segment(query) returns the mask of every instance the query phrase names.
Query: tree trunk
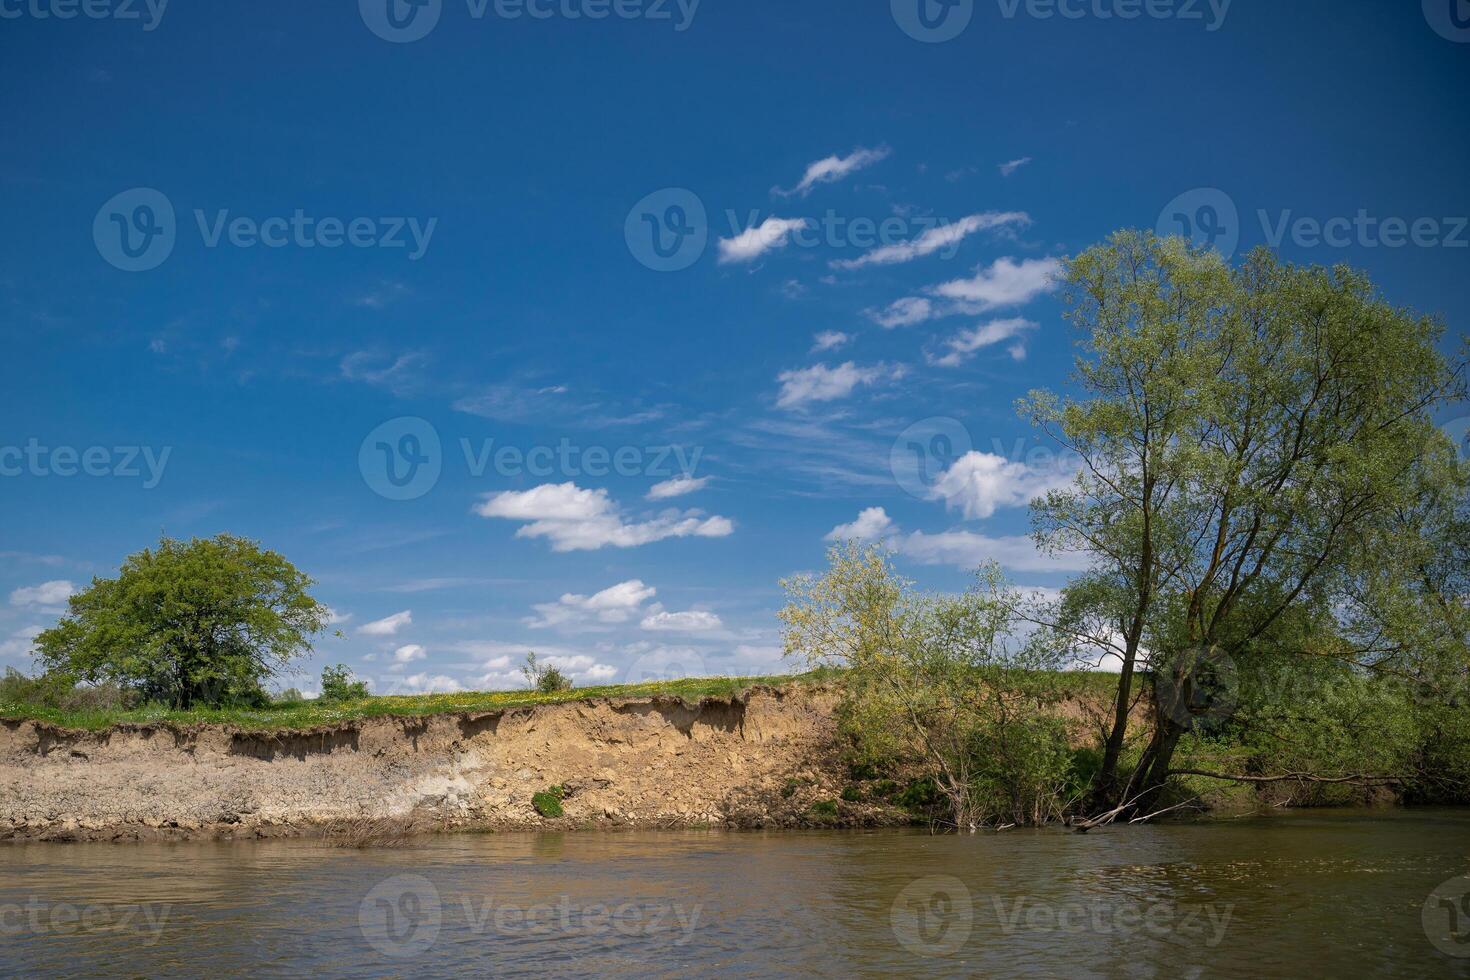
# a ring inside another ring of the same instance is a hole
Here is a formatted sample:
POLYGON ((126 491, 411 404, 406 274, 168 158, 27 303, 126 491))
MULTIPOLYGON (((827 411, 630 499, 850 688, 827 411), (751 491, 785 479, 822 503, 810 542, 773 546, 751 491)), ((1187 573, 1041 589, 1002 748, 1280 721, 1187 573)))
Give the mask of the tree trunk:
POLYGON ((1119 790, 1117 768, 1126 737, 1132 695, 1131 688, 1136 656, 1130 644, 1120 673, 1115 701, 1113 722, 1105 747, 1105 751, 1094 794, 1094 801, 1103 809, 1111 808, 1121 802, 1118 798, 1119 790))

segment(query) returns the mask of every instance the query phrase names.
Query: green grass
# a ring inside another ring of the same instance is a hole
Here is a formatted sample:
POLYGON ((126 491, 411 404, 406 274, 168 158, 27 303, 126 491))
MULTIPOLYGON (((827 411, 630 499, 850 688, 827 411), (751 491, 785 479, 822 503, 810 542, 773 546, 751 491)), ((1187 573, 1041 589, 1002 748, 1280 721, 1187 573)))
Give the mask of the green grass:
POLYGON ((69 729, 100 730, 118 724, 170 723, 175 725, 224 724, 252 730, 298 730, 362 719, 389 716, 415 717, 451 713, 485 712, 517 707, 570 702, 602 697, 680 697, 690 701, 705 697, 729 697, 755 684, 781 685, 825 682, 837 677, 837 671, 825 670, 805 674, 734 678, 702 678, 583 688, 547 694, 528 691, 500 692, 468 692, 411 696, 371 696, 363 699, 334 703, 307 701, 261 709, 229 708, 180 711, 153 704, 132 710, 70 711, 0 701, 0 720, 44 720, 69 729))
MULTIPOLYGON (((546 694, 523 690, 508 692, 467 692, 411 696, 379 696, 334 703, 311 700, 259 709, 237 708, 174 710, 155 704, 129 710, 71 711, 0 700, 0 719, 41 720, 71 729, 100 730, 118 724, 170 723, 176 725, 225 724, 248 730, 301 730, 363 719, 388 716, 415 717, 449 713, 469 713, 607 697, 639 697, 668 696, 694 700, 704 697, 729 697, 757 683, 771 686, 833 682, 840 679, 842 671, 826 668, 801 674, 740 677, 695 678, 637 684, 590 687, 546 694)), ((1114 674, 1069 671, 1058 675, 1065 690, 1080 696, 1111 696, 1117 682, 1114 674)))
POLYGON ((532 794, 532 804, 537 813, 544 818, 560 818, 565 814, 561 804, 564 797, 564 788, 558 784, 545 791, 532 794))

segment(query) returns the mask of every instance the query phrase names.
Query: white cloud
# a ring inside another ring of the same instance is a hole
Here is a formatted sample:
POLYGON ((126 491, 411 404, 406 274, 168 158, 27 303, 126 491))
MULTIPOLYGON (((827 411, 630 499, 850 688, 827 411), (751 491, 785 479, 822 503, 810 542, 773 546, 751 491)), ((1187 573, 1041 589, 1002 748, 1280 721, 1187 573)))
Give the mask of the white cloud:
POLYGON ((710 477, 696 478, 686 476, 675 478, 655 484, 646 495, 647 500, 658 500, 674 498, 698 491, 704 488, 709 482, 710 477))
POLYGON ((1048 572, 1081 571, 1088 567, 1085 555, 1069 553, 1052 556, 1042 554, 1029 536, 1007 536, 993 537, 969 531, 956 529, 931 535, 916 531, 903 538, 896 550, 924 564, 951 565, 966 571, 992 559, 1011 571, 1048 572))
POLYGON ((958 245, 962 240, 978 231, 1013 224, 1023 226, 1031 222, 1026 212, 992 212, 968 216, 958 221, 928 229, 911 241, 880 247, 856 259, 832 261, 831 267, 849 270, 876 265, 888 265, 904 263, 926 256, 945 248, 958 245))
POLYGON ((356 351, 345 356, 340 363, 340 371, 343 378, 386 388, 395 395, 402 396, 410 395, 421 389, 424 383, 423 373, 428 358, 422 353, 412 352, 392 358, 370 351, 356 351))
POLYGON ((867 310, 867 315, 876 323, 886 329, 912 325, 923 322, 936 315, 932 302, 928 299, 920 297, 906 297, 895 301, 882 311, 867 310))
POLYGON ((35 586, 18 588, 10 593, 10 604, 19 607, 59 608, 64 606, 69 598, 77 591, 75 586, 70 580, 51 580, 35 586))
POLYGON ((998 169, 1002 177, 1008 177, 1033 159, 1028 156, 1015 159, 999 165, 998 169))
POLYGON ((785 219, 772 216, 757 226, 749 228, 732 238, 718 240, 719 264, 751 262, 770 250, 783 247, 787 244, 791 233, 807 227, 808 222, 805 218, 785 219))
POLYGON ((698 510, 681 511, 670 509, 642 521, 626 522, 604 489, 588 490, 568 482, 563 484, 545 484, 526 491, 508 491, 489 495, 473 509, 481 516, 529 522, 515 532, 517 537, 548 539, 554 551, 597 550, 607 546, 628 548, 677 537, 724 537, 733 533, 734 525, 727 517, 705 516, 698 510))
POLYGON ((381 619, 367 623, 357 628, 358 634, 373 636, 389 636, 396 635, 401 628, 412 623, 411 610, 406 610, 381 619))
POLYGON ((42 628, 38 626, 29 626, 11 633, 8 638, 0 642, 0 658, 17 660, 34 656, 34 639, 42 632, 42 628))
POLYGON ((813 402, 830 401, 846 397, 860 384, 871 384, 900 376, 901 370, 879 365, 860 368, 850 361, 831 368, 819 364, 808 368, 783 372, 777 377, 782 386, 777 401, 778 408, 794 408, 813 402))
POLYGON ((723 623, 719 616, 711 612, 698 610, 675 612, 660 611, 645 617, 640 624, 641 629, 651 631, 705 632, 723 629, 723 623))
POLYGON ((825 331, 815 334, 812 352, 822 352, 837 349, 845 345, 852 339, 849 334, 838 331, 825 331))
POLYGON ((529 618, 526 623, 532 628, 571 627, 589 623, 612 624, 626 622, 640 612, 641 605, 656 594, 656 589, 637 579, 622 582, 589 596, 568 593, 561 596, 557 602, 536 604, 537 617, 529 618))
POLYGON ((879 540, 895 529, 892 521, 883 507, 871 507, 863 510, 854 521, 834 527, 826 536, 827 541, 843 541, 855 539, 861 541, 872 541, 879 540))
POLYGON ((945 342, 949 352, 929 360, 933 365, 949 367, 957 366, 968 360, 977 350, 1010 340, 1014 343, 1007 349, 1014 360, 1024 360, 1026 352, 1024 333, 1039 327, 1036 322, 1017 317, 993 320, 959 332, 945 342))
POLYGON ((935 499, 943 499, 949 507, 959 508, 967 519, 989 518, 998 508, 1023 506, 1050 490, 1071 485, 1076 473, 1075 464, 1059 459, 1047 465, 1035 466, 1009 460, 999 455, 972 450, 960 457, 936 481, 931 491, 935 499))
POLYGON ((342 613, 335 609, 329 606, 327 609, 327 619, 328 625, 340 625, 349 621, 354 617, 349 613, 342 613))
POLYGON ((791 190, 773 189, 773 193, 783 197, 796 196, 805 196, 818 185, 838 181, 859 170, 875 164, 887 158, 892 152, 887 146, 872 149, 858 148, 845 157, 835 155, 816 161, 808 166, 800 183, 791 190))
POLYGON ((1040 295, 1056 288, 1055 278, 1062 268, 1060 261, 1054 258, 1014 260, 1010 258, 999 258, 988 268, 978 267, 973 278, 954 280, 935 286, 931 291, 936 295, 956 302, 956 312, 980 313, 1002 307, 1022 305, 1040 295))
POLYGON ((433 675, 426 673, 420 673, 392 680, 389 693, 418 694, 441 693, 456 693, 465 690, 460 681, 445 675, 433 675))
POLYGON ((423 646, 415 644, 409 644, 399 647, 393 654, 393 659, 396 664, 405 664, 424 659, 428 653, 423 646))

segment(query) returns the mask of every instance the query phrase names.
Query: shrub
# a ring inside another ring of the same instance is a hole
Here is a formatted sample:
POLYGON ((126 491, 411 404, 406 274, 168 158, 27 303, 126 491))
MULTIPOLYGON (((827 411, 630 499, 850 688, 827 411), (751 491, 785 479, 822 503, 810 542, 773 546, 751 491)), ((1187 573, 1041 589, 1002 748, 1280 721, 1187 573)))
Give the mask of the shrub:
POLYGON ((532 805, 538 814, 544 818, 561 818, 564 814, 562 803, 564 796, 564 790, 561 785, 551 786, 548 790, 532 794, 532 805))
POLYGON ((140 700, 135 691, 113 681, 107 681, 91 684, 78 684, 75 677, 62 672, 48 672, 32 678, 11 668, 6 668, 4 676, 0 678, 0 704, 40 707, 69 711, 91 711, 126 710, 136 706, 140 700))
POLYGON ((366 682, 355 678, 349 668, 341 664, 323 669, 321 680, 321 691, 320 700, 330 703, 337 703, 367 698, 369 694, 366 682))
POLYGON ((527 654, 526 663, 521 667, 521 671, 531 689, 544 694, 553 694, 571 690, 573 686, 573 681, 556 667, 539 661, 533 650, 527 654))

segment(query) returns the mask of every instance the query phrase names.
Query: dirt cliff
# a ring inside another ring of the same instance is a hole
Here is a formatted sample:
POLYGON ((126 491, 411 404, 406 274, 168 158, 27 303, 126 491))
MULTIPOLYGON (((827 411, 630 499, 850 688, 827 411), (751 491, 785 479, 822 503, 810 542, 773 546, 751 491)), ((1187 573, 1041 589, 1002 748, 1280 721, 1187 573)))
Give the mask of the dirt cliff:
POLYGON ((252 837, 318 833, 349 821, 410 818, 433 829, 618 825, 780 825, 800 822, 812 801, 836 797, 842 783, 834 744, 834 692, 818 687, 754 688, 728 699, 595 699, 490 712, 364 719, 306 731, 257 732, 225 726, 121 725, 99 732, 70 730, 35 721, 0 720, 0 839, 121 840, 166 837, 252 837), (532 805, 532 795, 555 786, 563 787, 563 818, 544 820, 532 805))

